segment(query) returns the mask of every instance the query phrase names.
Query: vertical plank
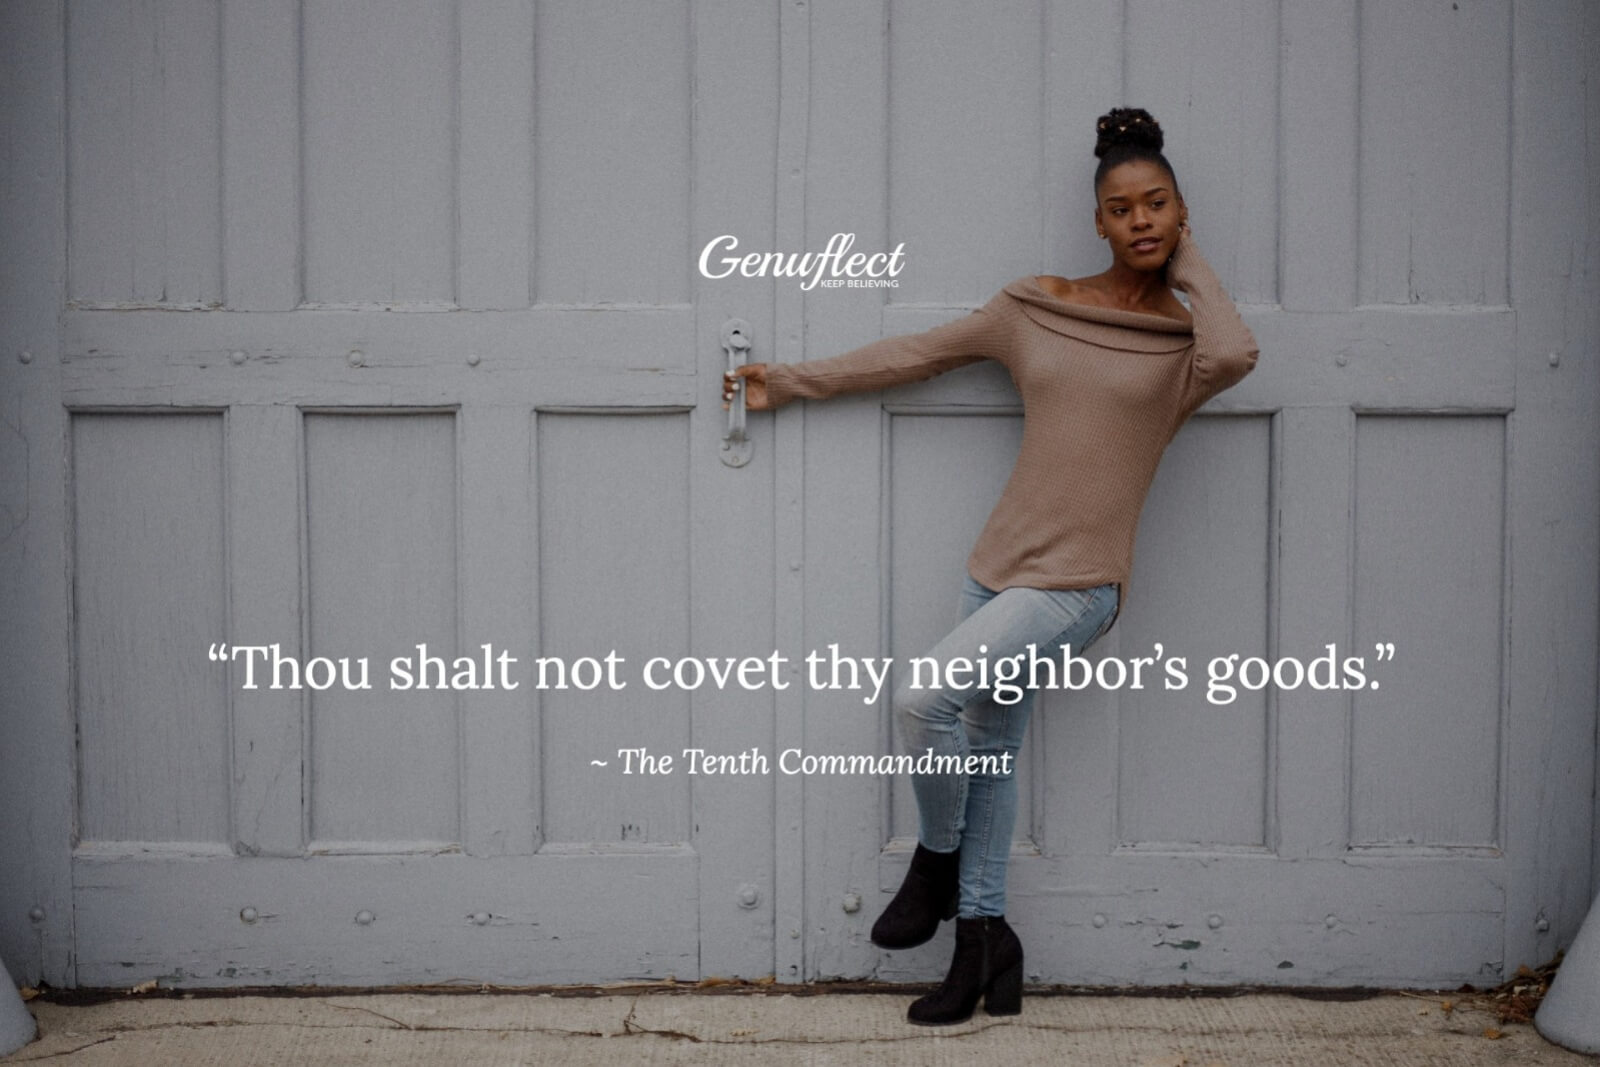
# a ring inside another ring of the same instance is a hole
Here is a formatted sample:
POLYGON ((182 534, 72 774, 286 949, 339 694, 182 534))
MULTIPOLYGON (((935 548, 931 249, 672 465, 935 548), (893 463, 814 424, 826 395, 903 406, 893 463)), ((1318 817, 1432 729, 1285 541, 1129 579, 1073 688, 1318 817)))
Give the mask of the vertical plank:
POLYGON ((1356 419, 1354 597, 1350 655, 1364 657, 1367 684, 1352 691, 1351 844, 1358 846, 1498 846, 1501 779, 1505 457, 1505 420, 1498 416, 1365 416, 1356 419), (1394 661, 1378 663, 1376 644, 1393 642, 1394 661))
POLYGON ((1279 132, 1282 200, 1279 224, 1282 245, 1280 303, 1287 310, 1332 311, 1349 309, 1356 303, 1359 137, 1359 31, 1358 0, 1282 0, 1279 132))
POLYGON ((688 421, 681 413, 607 414, 538 414, 537 419, 539 657, 557 659, 567 668, 585 659, 591 666, 561 674, 553 667, 539 695, 541 844, 677 844, 691 840, 690 789, 694 780, 679 767, 669 774, 623 773, 619 748, 641 748, 675 757, 690 743, 690 692, 675 685, 653 692, 642 679, 646 659, 664 656, 670 665, 690 653, 688 421), (615 672, 626 688, 612 688, 603 660, 614 651, 624 665, 615 672))
POLYGON ((63 0, 23 0, 0 5, 0 164, 0 247, 0 306, 6 308, 5 348, 0 349, 0 548, 0 660, 6 665, 0 703, 6 742, 0 746, 0 804, 8 814, 0 823, 0 900, 0 952, 14 981, 68 986, 75 983, 71 870, 73 788, 69 645, 67 413, 60 401, 60 312, 66 298, 65 137, 66 61, 63 0))
MULTIPOLYGON (((888 631, 881 605, 883 570, 878 488, 886 429, 877 394, 786 406, 776 414, 773 448, 777 527, 773 562, 779 645, 799 655, 835 642, 854 656, 888 656, 888 631)), ((782 159, 776 248, 820 248, 844 218, 866 248, 891 247, 901 239, 890 214, 891 126, 889 112, 890 3, 813 0, 804 6, 783 4, 784 51, 782 159), (790 86, 805 86, 805 97, 794 99, 790 86)), ((794 943, 784 944, 787 930, 801 929, 805 948, 799 978, 871 973, 870 928, 888 898, 880 896, 880 855, 891 838, 890 783, 839 779, 812 790, 798 776, 777 782, 778 948, 781 978, 795 973, 794 943), (853 891, 862 903, 854 914, 843 911, 842 897, 853 891)), ((883 335, 884 292, 801 291, 792 284, 777 284, 774 359, 787 362, 830 356, 883 335)), ((777 700, 774 747, 804 747, 810 737, 826 737, 843 751, 884 751, 891 739, 887 700, 868 715, 811 690, 798 672, 795 686, 777 700)), ((907 279, 923 258, 907 233, 907 279)))
POLYGON ((222 8, 223 86, 223 300, 227 307, 238 310, 289 310, 301 301, 300 104, 300 9, 297 0, 226 0, 222 8))
POLYGON ((530 296, 532 177, 534 10, 532 0, 495 0, 460 3, 459 204, 457 303, 467 308, 520 308, 528 305, 530 296))
POLYGON ((223 419, 218 414, 80 414, 73 418, 73 634, 79 743, 79 834, 85 842, 229 842, 227 672, 205 658, 209 642, 226 640, 224 548, 223 419))
POLYGON ((1600 426, 1595 418, 1595 397, 1600 395, 1600 301, 1595 300, 1595 279, 1600 276, 1600 223, 1593 210, 1600 136, 1600 7, 1577 0, 1514 7, 1512 204, 1510 295, 1516 310, 1515 378, 1517 407, 1508 418, 1509 452, 1508 538, 1511 551, 1509 685, 1512 701, 1505 762, 1508 786, 1505 838, 1508 859, 1505 973, 1522 963, 1537 966, 1571 943, 1600 883, 1600 811, 1595 784, 1597 571, 1600 567, 1600 501, 1600 426))
POLYGON ((68 26, 70 293, 85 303, 208 305, 221 300, 219 101, 218 10, 209 0, 140 0, 123 4, 69 3, 68 26))
POLYGON ((370 659, 370 690, 346 690, 342 685, 309 691, 309 832, 313 849, 431 850, 459 841, 459 706, 454 692, 439 687, 452 679, 457 652, 457 464, 453 415, 445 413, 309 414, 304 419, 308 657, 370 659), (445 676, 430 668, 427 687, 391 688, 390 659, 407 655, 413 682, 421 681, 420 645, 445 662, 445 676))
POLYGON ((943 0, 893 6, 888 25, 889 232, 915 237, 916 266, 894 294, 899 302, 951 302, 989 296, 1004 281, 1023 273, 1044 259, 1039 221, 1046 206, 1040 163, 1043 112, 1039 0, 1005 0, 980 6, 943 0))
MULTIPOLYGON (((802 5, 715 0, 695 3, 687 12, 696 95, 692 129, 691 224, 700 241, 732 232, 755 248, 800 248, 797 208, 802 208, 804 128, 807 104, 807 13, 802 5)), ((727 358, 721 346, 721 328, 730 315, 750 322, 755 346, 750 360, 769 360, 785 340, 776 317, 798 311, 797 293, 790 292, 781 310, 774 310, 776 283, 767 278, 706 279, 696 274, 691 292, 696 298, 696 408, 688 415, 691 510, 690 568, 693 578, 690 623, 694 651, 710 655, 766 656, 779 649, 775 623, 773 453, 770 418, 756 413, 746 421, 754 443, 752 462, 741 468, 726 467, 719 457, 728 419, 717 399, 727 358)), ((698 869, 700 974, 798 979, 805 924, 799 823, 802 784, 774 767, 771 774, 695 780, 691 801, 698 869), (744 897, 746 886, 757 892, 753 905, 744 897)), ((693 743, 712 751, 737 752, 757 747, 773 760, 778 749, 773 707, 782 693, 702 690, 694 699, 691 724, 693 743)), ((791 335, 799 332, 798 315, 784 324, 791 335)))
POLYGON ((1508 0, 1461 0, 1447 4, 1365 4, 1360 7, 1360 303, 1505 304, 1509 210, 1511 137, 1511 10, 1508 0))
MULTIPOLYGON (((1321 653, 1323 645, 1351 632, 1354 445, 1355 417, 1343 407, 1288 407, 1278 417, 1281 462, 1274 489, 1279 527, 1277 574, 1278 650, 1321 653)), ((1280 858, 1334 857, 1343 853, 1348 843, 1350 695, 1344 692, 1324 693, 1307 687, 1277 693, 1276 780, 1285 784, 1277 791, 1275 849, 1280 858)))
MULTIPOLYGON (((279 643, 287 655, 301 656, 301 567, 300 414, 292 405, 234 405, 227 415, 229 620, 226 638, 233 645, 257 646, 279 643)), ((303 691, 242 688, 245 664, 241 660, 228 670, 232 729, 233 819, 235 843, 245 855, 293 856, 303 851, 303 691)))
POLYGON ((319 303, 396 304, 451 304, 454 300, 456 173, 454 138, 457 87, 455 5, 448 0, 395 4, 380 0, 305 0, 303 8, 303 131, 305 299, 319 303))
MULTIPOLYGON (((774 248, 806 243, 808 214, 811 210, 814 120, 829 113, 823 90, 833 82, 811 76, 812 65, 824 58, 823 42, 841 39, 817 32, 823 25, 820 4, 779 4, 778 81, 772 91, 779 105, 772 222, 774 248)), ((772 428, 760 439, 771 459, 755 461, 770 472, 772 631, 774 648, 797 656, 804 645, 807 584, 804 525, 805 449, 803 407, 797 404, 768 422, 772 428)), ((818 941, 806 920, 827 887, 816 875, 826 876, 812 847, 812 814, 803 782, 792 778, 774 782, 771 845, 773 852, 773 974, 781 981, 804 981, 815 975, 818 941)), ((740 283, 740 290, 755 302, 765 293, 772 304, 769 359, 789 363, 806 359, 805 294, 796 287, 775 285, 769 291, 740 283)), ((783 688, 772 697, 771 745, 777 751, 804 744, 808 706, 799 666, 791 664, 783 688)), ((862 184, 877 195, 885 159, 882 147, 859 156, 868 176, 862 184)), ((850 10, 866 15, 869 26, 881 26, 881 2, 853 6, 850 10)), ((878 95, 864 101, 869 132, 885 106, 878 95)), ((835 155, 826 172, 836 180, 850 165, 835 155)), ((867 44, 866 55, 878 55, 882 48, 867 44)), ((839 880, 859 891, 861 881, 839 880)), ((883 213, 871 213, 866 218, 881 221, 883 213)))
POLYGON ((1123 97, 1124 54, 1122 10, 1116 4, 1084 5, 1072 0, 1044 0, 1042 37, 1044 89, 1042 151, 1044 206, 1041 222, 1044 238, 1042 263, 1024 266, 1034 272, 1076 277, 1096 270, 1106 254, 1093 226, 1094 199, 1092 176, 1098 161, 1093 155, 1097 118, 1123 97))
MULTIPOLYGON (((545 0, 538 6, 535 33, 535 99, 537 128, 535 194, 540 253, 535 269, 535 295, 539 303, 594 304, 600 303, 685 304, 694 256, 688 228, 691 127, 693 120, 689 7, 680 0, 639 5, 620 0, 545 0)), ((760 152, 757 144, 745 142, 745 151, 760 152)))
POLYGON ((1149 109, 1166 133, 1165 154, 1176 170, 1196 238, 1237 301, 1276 303, 1279 204, 1277 135, 1279 14, 1277 0, 1231 0, 1202 4, 1171 4, 1155 0, 1128 0, 1126 7, 1124 100, 1149 109))
POLYGON ((1140 519, 1124 617, 1116 625, 1126 629, 1118 651, 1124 662, 1138 656, 1155 659, 1139 689, 1130 684, 1118 690, 1117 841, 1124 845, 1265 848, 1267 809, 1272 794, 1269 764, 1269 694, 1241 689, 1231 703, 1215 703, 1207 697, 1206 666, 1216 656, 1269 656, 1270 522, 1270 420, 1259 416, 1194 418, 1180 430, 1161 461, 1140 519), (1187 656, 1188 687, 1168 691, 1167 658, 1187 656))
POLYGON ((534 711, 537 701, 528 667, 534 647, 531 555, 533 526, 530 410, 521 404, 464 406, 460 416, 459 443, 461 458, 461 604, 460 645, 463 654, 476 654, 486 642, 516 658, 511 674, 519 688, 462 692, 465 846, 470 855, 529 855, 535 848, 534 711))

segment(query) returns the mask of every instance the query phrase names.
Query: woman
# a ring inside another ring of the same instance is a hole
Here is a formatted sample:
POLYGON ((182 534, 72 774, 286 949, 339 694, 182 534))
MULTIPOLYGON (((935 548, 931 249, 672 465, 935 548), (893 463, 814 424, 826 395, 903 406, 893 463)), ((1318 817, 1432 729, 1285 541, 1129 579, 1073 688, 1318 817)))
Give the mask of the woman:
MULTIPOLYGON (((1242 379, 1256 365, 1257 343, 1195 244, 1159 124, 1144 110, 1118 108, 1098 120, 1095 225, 1111 251, 1111 266, 1099 274, 1070 280, 1052 276, 1018 278, 976 312, 923 333, 882 339, 837 357, 795 364, 749 364, 725 380, 724 399, 742 387, 751 409, 916 381, 986 357, 1005 363, 1024 403, 1023 438, 1013 472, 969 559, 958 624, 929 654, 941 664, 957 656, 993 662, 1037 648, 1042 659, 1060 658, 1059 645, 1080 655, 1112 626, 1126 597, 1136 523, 1162 452, 1183 423, 1203 402, 1242 379), (1187 310, 1169 286, 1189 294, 1187 310)), ((911 1004, 909 1019, 927 1025, 969 1019, 980 996, 992 1016, 1020 1012, 1023 950, 1005 919, 1005 880, 1017 802, 1011 759, 995 759, 981 773, 912 775, 920 816, 919 841, 904 883, 871 932, 874 944, 901 949, 929 941, 943 918, 957 917, 955 956, 941 988, 911 1004)), ((904 683, 894 697, 895 718, 908 753, 1016 756, 1031 710, 1034 692, 1006 704, 988 688, 910 688, 904 683)))

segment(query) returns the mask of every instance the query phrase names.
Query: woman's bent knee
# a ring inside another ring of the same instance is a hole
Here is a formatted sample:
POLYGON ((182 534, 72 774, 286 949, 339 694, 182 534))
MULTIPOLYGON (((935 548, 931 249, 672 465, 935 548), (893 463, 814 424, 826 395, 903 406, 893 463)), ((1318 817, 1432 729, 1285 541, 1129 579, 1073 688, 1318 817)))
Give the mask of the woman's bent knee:
POLYGON ((938 689, 914 688, 903 682, 895 691, 892 700, 893 715, 903 729, 918 731, 931 727, 946 726, 955 722, 959 714, 959 707, 947 706, 942 694, 938 689))

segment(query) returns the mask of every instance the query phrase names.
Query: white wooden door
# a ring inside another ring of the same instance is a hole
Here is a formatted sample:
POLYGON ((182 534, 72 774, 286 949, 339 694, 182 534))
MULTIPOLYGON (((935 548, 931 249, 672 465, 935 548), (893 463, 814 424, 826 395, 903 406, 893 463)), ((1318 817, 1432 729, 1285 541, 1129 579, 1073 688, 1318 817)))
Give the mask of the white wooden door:
MULTIPOLYGON (((1558 444, 1587 438, 1596 380, 1573 315, 1593 299, 1565 269, 1597 222, 1578 208, 1545 216, 1546 197, 1582 199, 1595 177, 1530 115, 1584 113, 1580 27, 1594 33, 1594 11, 1581 5, 1240 3, 812 4, 808 174, 809 242, 836 228, 864 228, 867 245, 908 243, 900 288, 807 299, 808 358, 951 320, 1024 273, 1090 274, 1107 265, 1092 226, 1093 120, 1114 103, 1147 107, 1163 122, 1197 239, 1262 343, 1258 370, 1202 409, 1169 447, 1141 520, 1129 604, 1091 657, 1186 656, 1189 687, 1045 694, 1023 751, 1009 909, 1028 952, 1030 980, 1103 983, 1482 984, 1550 958, 1587 911, 1594 625, 1591 591, 1595 450, 1558 444), (1351 690, 1273 687, 1208 698, 1210 661, 1219 656, 1314 659, 1363 657, 1368 685, 1351 690)), ((805 646, 836 642, 869 656, 920 656, 953 624, 965 557, 1015 457, 1021 414, 1003 368, 978 364, 916 386, 779 413, 805 458, 780 472, 780 497, 804 492, 805 646)), ((906 780, 833 779, 807 792, 808 974, 936 978, 949 960, 950 930, 914 953, 876 951, 866 932, 901 881, 916 832, 915 803, 906 780)), ((810 694, 804 734, 849 752, 893 746, 887 700, 865 715, 856 694, 810 694)))
POLYGON ((22 647, 44 655, 18 736, 36 766, 11 769, 48 798, 24 867, 33 963, 51 982, 92 986, 534 982, 772 974, 774 885, 769 781, 623 773, 618 749, 730 751, 769 743, 770 719, 731 692, 646 689, 645 660, 726 654, 773 642, 770 579, 723 566, 747 542, 771 539, 771 491, 720 460, 722 323, 737 316, 770 340, 770 281, 703 279, 692 269, 699 246, 723 231, 771 244, 776 8, 714 2, 147 1, 9 5, 9 51, 44 88, 10 98, 20 143, 65 184, 26 187, 25 215, 8 222, 52 282, 25 290, 36 340, 19 430, 33 460, 10 467, 31 549, 65 533, 54 575, 17 560, 40 631, 22 647), (351 662, 354 690, 330 681, 317 659, 351 662), (587 673, 611 655, 619 688, 587 673))
POLYGON ((1262 342, 1260 368, 1184 428, 1165 458, 1142 521, 1129 607, 1096 655, 1185 654, 1191 689, 1046 695, 1025 750, 1010 907, 1036 980, 1320 984, 1488 983, 1567 944, 1592 899, 1596 612, 1595 255, 1592 172, 1597 8, 1580 0, 1001 2, 627 0, 20 0, 0 5, 0 504, 0 949, 13 976, 71 986, 601 981, 637 977, 930 978, 942 971, 949 933, 915 953, 880 954, 866 934, 902 875, 916 824, 906 782, 853 776, 686 775, 681 752, 881 752, 893 746, 887 710, 850 691, 644 691, 647 657, 922 653, 952 621, 962 562, 1015 454, 1020 411, 1002 370, 978 365, 921 386, 753 416, 750 465, 721 463, 722 325, 747 320, 759 359, 810 359, 954 318, 1023 273, 1090 274, 1104 263, 1089 226, 1092 121, 1113 104, 1149 107, 1166 125, 1198 238, 1262 342), (423 692, 243 689, 243 665, 207 661, 214 644, 275 645, 297 658, 369 656, 376 687, 398 654, 503 652, 516 657, 523 687, 423 692), (748 251, 820 250, 839 232, 868 252, 905 246, 899 289, 802 290, 793 279, 699 276, 699 249, 729 233, 748 251), (1259 691, 1208 702, 1203 665, 1214 655, 1362 654, 1391 641, 1396 654, 1361 692, 1259 691), (535 656, 598 660, 615 650, 631 687, 533 691, 535 656), (670 775, 619 774, 618 748, 679 757, 670 775))

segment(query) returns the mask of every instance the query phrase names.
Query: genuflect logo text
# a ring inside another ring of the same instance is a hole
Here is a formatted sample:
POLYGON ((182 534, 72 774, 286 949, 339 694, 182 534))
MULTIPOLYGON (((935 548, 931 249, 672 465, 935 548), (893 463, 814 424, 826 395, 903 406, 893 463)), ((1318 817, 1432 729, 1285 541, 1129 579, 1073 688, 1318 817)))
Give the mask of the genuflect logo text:
POLYGON ((858 287, 898 287, 897 275, 903 267, 904 241, 891 252, 849 252, 855 241, 854 233, 836 233, 821 252, 750 252, 743 255, 734 255, 739 243, 734 235, 719 235, 705 246, 699 258, 699 271, 703 277, 714 280, 730 277, 736 273, 744 277, 794 277, 806 279, 800 288, 809 290, 819 285, 825 288, 858 287), (714 259, 721 252, 731 253, 714 259))

